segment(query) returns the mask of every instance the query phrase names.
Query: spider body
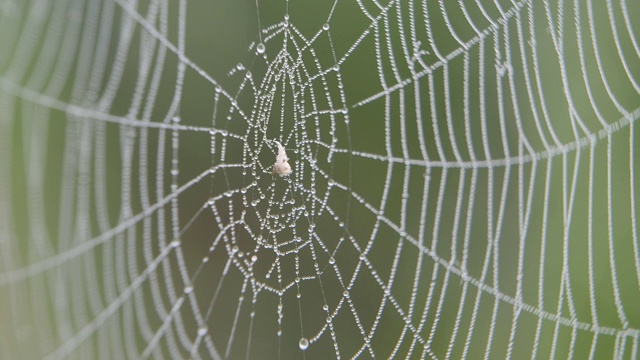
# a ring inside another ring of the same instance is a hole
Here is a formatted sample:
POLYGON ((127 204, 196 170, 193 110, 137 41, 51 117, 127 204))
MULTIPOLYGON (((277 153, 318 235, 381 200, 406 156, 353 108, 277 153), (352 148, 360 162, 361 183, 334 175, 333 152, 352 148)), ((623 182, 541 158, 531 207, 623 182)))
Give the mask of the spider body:
POLYGON ((288 162, 288 158, 286 154, 285 148, 277 141, 275 141, 278 147, 278 152, 276 157, 276 161, 273 166, 272 175, 278 175, 282 177, 290 175, 292 171, 290 164, 288 162))

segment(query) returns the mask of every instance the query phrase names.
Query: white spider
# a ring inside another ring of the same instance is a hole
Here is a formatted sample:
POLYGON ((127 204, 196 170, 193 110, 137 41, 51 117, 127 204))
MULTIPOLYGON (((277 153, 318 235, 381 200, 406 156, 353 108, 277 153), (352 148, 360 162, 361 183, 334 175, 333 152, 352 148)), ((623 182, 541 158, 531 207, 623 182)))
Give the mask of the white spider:
POLYGON ((292 170, 290 165, 288 162, 288 158, 286 154, 285 149, 278 141, 274 141, 278 147, 278 152, 276 157, 276 161, 273 166, 272 175, 278 175, 282 177, 291 174, 292 170))

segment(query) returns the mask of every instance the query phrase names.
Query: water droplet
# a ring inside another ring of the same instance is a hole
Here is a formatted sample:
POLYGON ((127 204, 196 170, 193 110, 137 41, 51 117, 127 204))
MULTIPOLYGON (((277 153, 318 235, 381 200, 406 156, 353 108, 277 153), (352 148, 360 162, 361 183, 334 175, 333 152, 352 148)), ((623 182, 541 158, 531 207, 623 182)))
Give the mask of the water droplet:
POLYGON ((323 29, 326 30, 324 31, 329 30, 330 26, 328 23, 325 23, 323 26, 323 29))
POLYGON ((299 299, 301 298, 301 293, 299 293, 295 296, 299 299))
POLYGON ((326 319, 326 322, 329 323, 332 321, 331 315, 330 317, 329 315, 326 319))
POLYGON ((198 336, 202 337, 208 333, 208 328, 206 327, 200 327, 197 332, 198 336))
POLYGON ((243 194, 247 192, 247 191, 246 187, 242 187, 244 188, 241 188, 241 193, 243 193, 243 194))
POLYGON ((331 265, 335 264, 335 259, 334 257, 330 257, 328 262, 330 263, 328 264, 333 264, 331 265))
POLYGON ((349 293, 346 289, 343 293, 344 298, 345 297, 349 297, 349 293))
POLYGON ((278 330, 277 332, 277 336, 279 336, 279 338, 282 334, 282 330, 278 330))
POLYGON ((171 247, 176 248, 181 245, 179 240, 175 240, 170 243, 170 245, 171 247))
POLYGON ((258 258, 258 256, 256 255, 252 255, 251 260, 252 262, 256 262, 258 258))
POLYGON ((209 257, 204 257, 202 260, 203 263, 207 263, 209 261, 209 257))
POLYGON ((232 252, 234 253, 238 252, 239 248, 237 245, 234 245, 232 248, 232 252))
POLYGON ((333 66, 333 70, 337 72, 338 70, 339 72, 339 64, 338 66, 337 64, 333 66))
POLYGON ((260 54, 264 53, 266 49, 264 44, 263 43, 259 43, 256 47, 256 51, 260 54))
POLYGON ((304 351, 305 350, 308 348, 309 344, 309 343, 308 339, 307 339, 303 337, 303 338, 300 339, 299 344, 300 349, 304 351))
POLYGON ((329 308, 327 304, 325 304, 324 306, 323 304, 323 309, 324 311, 328 311, 329 308))
POLYGON ((284 15, 284 20, 287 21, 289 20, 289 15, 287 14, 284 15))
POLYGON ((223 90, 222 89, 220 86, 217 86, 215 89, 216 92, 219 93, 223 90))
POLYGON ((192 286, 188 286, 184 288, 184 292, 185 294, 189 294, 193 292, 193 288, 192 286))

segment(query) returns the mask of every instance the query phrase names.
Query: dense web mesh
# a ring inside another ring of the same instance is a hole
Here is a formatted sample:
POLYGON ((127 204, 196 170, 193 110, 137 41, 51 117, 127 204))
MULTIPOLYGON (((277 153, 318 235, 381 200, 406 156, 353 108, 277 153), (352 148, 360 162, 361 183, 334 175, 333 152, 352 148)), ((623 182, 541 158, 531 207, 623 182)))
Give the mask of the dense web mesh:
POLYGON ((640 254, 637 230, 635 124, 640 115, 640 1, 517 1, 495 0, 455 1, 343 1, 31 0, 0 0, 0 357, 4 359, 123 358, 264 359, 287 358, 637 358, 640 333, 640 254))

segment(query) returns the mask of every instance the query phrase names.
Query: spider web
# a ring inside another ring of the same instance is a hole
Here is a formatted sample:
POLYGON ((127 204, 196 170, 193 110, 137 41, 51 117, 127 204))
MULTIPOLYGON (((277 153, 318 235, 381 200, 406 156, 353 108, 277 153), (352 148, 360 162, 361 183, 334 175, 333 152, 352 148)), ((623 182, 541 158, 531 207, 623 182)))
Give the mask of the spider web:
POLYGON ((361 358, 637 358, 640 333, 640 260, 636 207, 635 121, 640 117, 640 31, 632 14, 640 14, 638 1, 451 1, 217 2, 97 0, 22 1, 0 0, 0 332, 1 358, 361 358), (272 173, 281 142, 293 171, 288 177, 272 173))

